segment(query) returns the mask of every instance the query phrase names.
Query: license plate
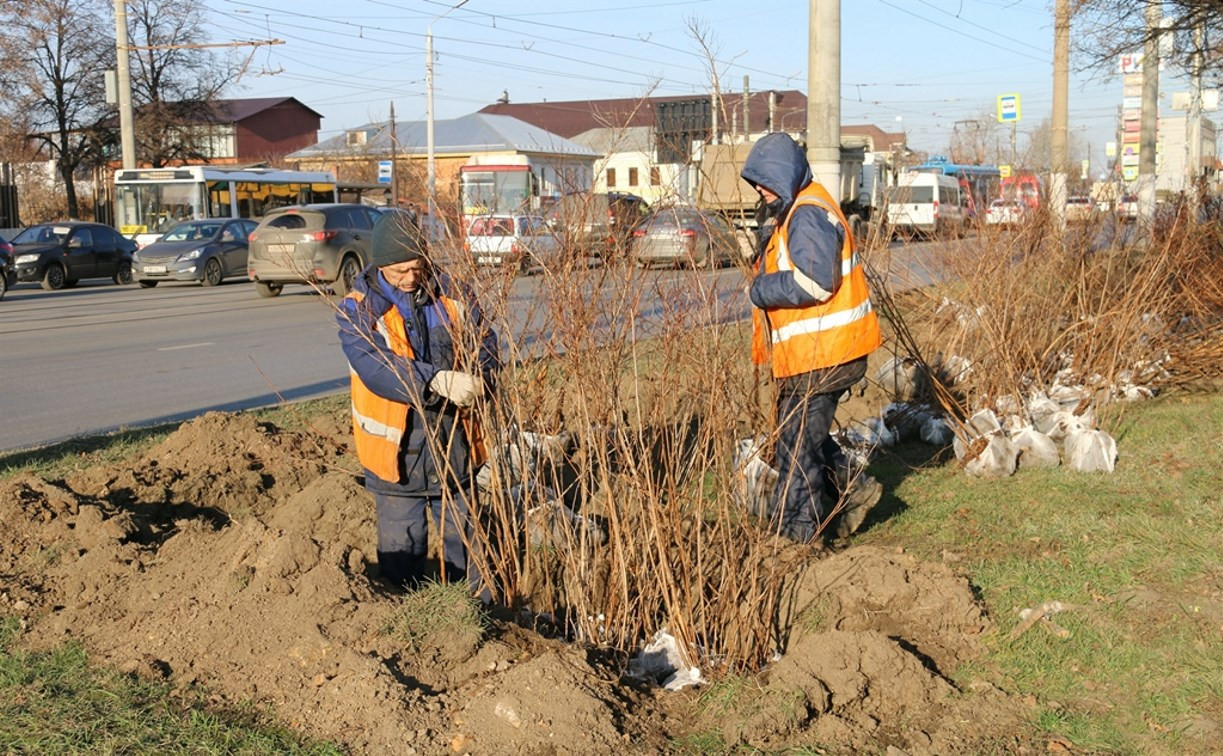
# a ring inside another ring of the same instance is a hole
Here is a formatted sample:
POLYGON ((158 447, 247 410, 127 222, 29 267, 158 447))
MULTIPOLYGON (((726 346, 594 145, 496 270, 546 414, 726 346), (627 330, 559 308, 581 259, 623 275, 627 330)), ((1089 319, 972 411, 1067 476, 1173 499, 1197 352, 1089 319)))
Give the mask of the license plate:
POLYGON ((502 262, 502 258, 498 256, 481 256, 477 257, 477 264, 499 264, 502 262))
POLYGON ((143 266, 143 273, 167 273, 167 267, 163 265, 147 265, 143 266))
POLYGON ((267 248, 270 254, 280 256, 287 256, 292 254, 295 248, 295 244, 269 244, 267 248))

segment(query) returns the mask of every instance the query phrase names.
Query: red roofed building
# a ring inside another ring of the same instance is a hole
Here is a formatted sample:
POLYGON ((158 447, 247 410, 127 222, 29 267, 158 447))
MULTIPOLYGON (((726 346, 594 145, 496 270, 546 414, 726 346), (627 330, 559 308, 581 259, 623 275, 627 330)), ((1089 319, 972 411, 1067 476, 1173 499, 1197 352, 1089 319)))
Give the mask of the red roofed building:
POLYGON ((280 162, 284 155, 314 144, 318 141, 318 133, 323 116, 292 97, 217 100, 211 103, 209 115, 195 123, 185 125, 207 131, 206 161, 215 164, 243 164, 262 161, 280 162))

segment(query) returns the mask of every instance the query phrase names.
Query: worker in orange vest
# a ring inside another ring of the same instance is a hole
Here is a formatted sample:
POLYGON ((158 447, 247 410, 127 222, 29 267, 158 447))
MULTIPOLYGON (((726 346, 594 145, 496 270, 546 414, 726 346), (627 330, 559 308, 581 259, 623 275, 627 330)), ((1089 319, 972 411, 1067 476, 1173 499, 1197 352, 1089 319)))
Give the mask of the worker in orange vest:
POLYGON ((846 457, 829 433, 840 398, 865 375, 868 355, 881 345, 881 332, 850 228, 837 202, 815 181, 802 148, 785 133, 770 133, 755 143, 740 174, 761 196, 763 216, 773 222, 764 232, 748 294, 754 307, 753 358, 756 364, 770 364, 777 391, 777 432, 775 460, 780 475, 770 502, 771 523, 782 534, 800 542, 812 542, 831 530, 844 537, 857 530, 882 493, 879 483, 860 471, 851 472, 846 457))
POLYGON ((427 538, 429 512, 443 541, 443 573, 448 581, 468 581, 474 592, 488 596, 467 550, 473 544, 469 510, 476 495, 474 473, 484 459, 483 435, 476 418, 475 405, 488 395, 499 365, 497 338, 472 295, 432 269, 421 232, 407 213, 388 213, 378 220, 371 235, 371 263, 357 277, 337 313, 341 346, 350 365, 353 427, 357 456, 365 471, 365 486, 374 495, 377 517, 377 556, 381 575, 396 586, 411 587, 431 576, 427 538))

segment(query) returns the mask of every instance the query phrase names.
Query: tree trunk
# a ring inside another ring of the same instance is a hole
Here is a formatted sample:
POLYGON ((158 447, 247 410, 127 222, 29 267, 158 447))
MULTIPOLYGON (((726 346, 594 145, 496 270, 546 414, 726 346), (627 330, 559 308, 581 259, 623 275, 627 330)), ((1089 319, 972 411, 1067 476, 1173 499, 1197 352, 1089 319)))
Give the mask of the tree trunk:
POLYGON ((67 203, 67 210, 69 218, 80 218, 77 194, 76 193, 72 168, 61 159, 59 162, 60 174, 64 183, 67 203))

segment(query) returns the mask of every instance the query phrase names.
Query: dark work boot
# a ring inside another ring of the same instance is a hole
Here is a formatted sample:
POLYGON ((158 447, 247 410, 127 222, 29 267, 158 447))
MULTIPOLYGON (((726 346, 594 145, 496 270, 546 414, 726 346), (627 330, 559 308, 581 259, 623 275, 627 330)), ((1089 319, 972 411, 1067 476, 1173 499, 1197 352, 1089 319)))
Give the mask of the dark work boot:
POLYGON ((847 538, 861 527, 870 511, 880 501, 883 490, 882 484, 864 472, 859 472, 847 480, 838 480, 838 489, 842 491, 841 512, 836 521, 836 536, 843 539, 847 538))

